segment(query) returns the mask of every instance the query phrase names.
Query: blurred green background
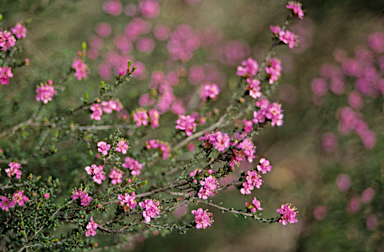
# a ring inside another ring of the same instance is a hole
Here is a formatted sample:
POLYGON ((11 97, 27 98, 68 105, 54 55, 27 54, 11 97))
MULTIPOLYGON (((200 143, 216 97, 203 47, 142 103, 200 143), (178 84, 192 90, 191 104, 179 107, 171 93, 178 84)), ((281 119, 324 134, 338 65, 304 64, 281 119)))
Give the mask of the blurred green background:
MULTIPOLYGON (((300 46, 292 51, 286 47, 277 48, 276 55, 283 61, 283 74, 280 87, 270 100, 282 102, 285 116, 283 128, 267 128, 256 137, 257 156, 269 158, 273 167, 272 173, 265 175, 262 189, 251 194, 262 200, 264 216, 276 216, 275 210, 288 201, 299 209, 299 222, 289 226, 262 224, 211 209, 215 222, 209 230, 190 230, 185 236, 174 232, 164 237, 152 236, 146 239, 136 239, 133 245, 122 245, 121 251, 131 250, 140 251, 309 251, 384 251, 384 207, 382 173, 384 173, 383 98, 367 99, 371 107, 364 115, 367 122, 377 137, 376 147, 371 150, 366 150, 356 135, 343 136, 337 133, 336 108, 347 105, 346 96, 327 95, 328 103, 320 108, 315 106, 312 101, 311 80, 319 75, 319 68, 326 63, 334 63, 334 49, 341 48, 352 58, 357 45, 365 45, 367 34, 384 30, 384 1, 372 0, 367 1, 357 0, 308 0, 302 2, 305 10, 304 20, 295 20, 289 27, 299 35, 300 46), (347 204, 352 195, 358 194, 371 185, 377 193, 371 203, 363 206, 357 214, 347 212, 347 204), (321 135, 327 131, 332 131, 339 135, 338 151, 326 154, 321 147, 321 135), (335 182, 337 176, 342 173, 348 173, 353 183, 349 192, 339 192, 335 182), (326 206, 328 214, 323 220, 317 220, 313 214, 315 207, 321 205, 326 206), (366 230, 366 219, 370 214, 376 214, 379 222, 374 230, 366 230)), ((32 18, 33 22, 28 27, 27 38, 21 42, 25 52, 22 56, 30 58, 30 66, 17 69, 9 86, 0 88, 0 98, 10 104, 19 99, 19 112, 8 124, 20 121, 28 116, 38 105, 33 101, 36 85, 50 78, 62 78, 71 65, 75 52, 81 49, 81 43, 95 35, 95 24, 106 21, 112 25, 112 34, 122 33, 131 18, 123 14, 116 18, 103 12, 101 0, 41 0, 36 1, 2 0, 0 6, 4 21, 3 27, 13 26, 15 22, 32 18)), ((195 30, 215 25, 222 30, 225 38, 245 41, 251 47, 251 56, 261 61, 270 44, 269 26, 282 24, 288 12, 285 8, 286 1, 244 0, 202 0, 196 5, 187 5, 183 0, 162 0, 160 17, 150 22, 167 24, 173 31, 178 24, 189 23, 195 30)), ((101 57, 94 61, 87 60, 91 70, 90 78, 80 83, 73 78, 67 83, 65 92, 57 98, 57 102, 49 105, 54 110, 61 111, 80 102, 79 98, 87 91, 92 95, 96 94, 100 79, 97 69, 101 57)), ((134 109, 141 94, 148 91, 146 85, 150 82, 148 77, 144 80, 132 80, 127 89, 118 94, 128 111, 134 109)), ((239 191, 233 190, 214 197, 215 202, 223 202, 236 208, 242 208, 245 199, 239 200, 239 191)), ((235 67, 225 66, 221 69, 229 83, 235 78, 235 67)), ((156 55, 145 55, 140 58, 142 62, 162 60, 163 55, 161 51, 156 55)), ((76 163, 69 163, 60 169, 49 173, 58 176, 76 163)), ((198 55, 195 64, 203 64, 206 58, 198 55)), ((2 116, 9 113, 10 107, 0 107, 2 116)), ((137 1, 122 0, 123 6, 137 1)), ((231 94, 227 85, 227 91, 223 91, 224 98, 231 94)), ((106 47, 111 45, 111 37, 104 42, 106 47)), ((160 62, 156 67, 162 66, 166 62, 160 62)), ((43 167, 39 172, 45 175, 43 167)), ((105 238, 113 240, 113 235, 105 238)))

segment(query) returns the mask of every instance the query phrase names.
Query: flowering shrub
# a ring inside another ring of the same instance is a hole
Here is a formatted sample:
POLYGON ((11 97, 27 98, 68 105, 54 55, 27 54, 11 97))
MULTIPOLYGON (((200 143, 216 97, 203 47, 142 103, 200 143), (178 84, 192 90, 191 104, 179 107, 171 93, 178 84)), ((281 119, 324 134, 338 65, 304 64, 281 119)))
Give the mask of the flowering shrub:
MULTIPOLYGON (((0 236, 10 249, 21 251, 31 249, 69 250, 96 245, 90 237, 105 234, 122 234, 107 246, 117 245, 127 239, 153 231, 167 232, 174 230, 184 233, 190 228, 205 229, 213 224, 212 213, 195 206, 200 204, 226 212, 253 218, 260 222, 289 224, 297 222, 297 211, 291 204, 283 204, 277 211, 277 216, 269 218, 262 217, 260 201, 254 197, 252 204, 246 201, 244 209, 236 210, 212 202, 213 197, 231 187, 237 188, 240 194, 251 194, 255 188, 260 189, 263 182, 261 175, 271 171, 272 167, 268 160, 261 158, 257 167, 224 184, 218 183, 233 174, 241 162, 254 163, 256 150, 252 138, 263 127, 283 125, 283 111, 279 102, 270 102, 268 98, 277 85, 281 74, 280 60, 273 56, 275 47, 287 44, 290 49, 297 45, 297 37, 285 28, 296 14, 302 20, 303 14, 300 3, 290 2, 287 8, 294 10, 277 30, 273 30, 271 47, 261 63, 249 57, 248 46, 238 41, 218 41, 214 30, 196 31, 186 24, 179 25, 173 32, 166 26, 156 26, 154 33, 155 38, 166 43, 169 67, 165 72, 155 69, 155 65, 135 60, 134 56, 154 54, 158 46, 150 36, 153 20, 160 15, 161 5, 157 0, 143 0, 137 5, 128 5, 124 10, 126 15, 133 16, 123 32, 112 40, 117 49, 105 51, 97 71, 102 79, 98 94, 91 100, 88 92, 80 100, 81 104, 72 108, 49 110, 65 90, 65 86, 77 85, 89 77, 91 70, 87 63, 88 58, 95 61, 102 52, 103 39, 111 35, 112 29, 108 23, 101 23, 96 26, 97 37, 91 38, 89 50, 85 43, 74 59, 63 79, 43 82, 36 90, 36 103, 39 107, 25 121, 12 125, 5 125, 0 134, 5 143, 27 139, 28 135, 38 134, 36 143, 23 145, 28 151, 17 152, 22 147, 7 145, 1 158, 9 167, 4 170, 8 177, 0 176, 1 203, 0 227, 3 231, 0 236), (219 70, 212 64, 190 66, 197 51, 205 47, 216 51, 219 63, 231 67, 239 79, 228 101, 219 98, 226 88, 219 70), (143 85, 147 76, 151 76, 148 89, 140 98, 130 117, 124 106, 127 102, 116 98, 121 87, 131 88, 126 84, 133 80, 143 85), (46 170, 42 174, 26 173, 21 166, 31 166, 38 160, 46 166, 58 168, 59 172, 46 176, 46 170), (69 172, 60 165, 68 160, 64 152, 73 147, 76 157, 69 172), (172 218, 170 213, 187 206, 194 209, 181 221, 172 218), (51 231, 62 225, 69 232, 58 237, 51 231), (72 177, 72 181, 64 185, 59 184, 63 175, 72 177), (217 102, 224 102, 225 110, 211 109, 217 102), (236 121, 244 123, 244 127, 235 127, 236 121), (187 78, 192 86, 183 88, 187 78), (182 94, 192 93, 185 99, 182 94), (228 53, 227 48, 235 53, 228 53)), ((16 48, 22 45, 28 21, 10 29, 12 33, 4 29, 0 31, 1 69, 2 90, 18 84, 12 82, 12 70, 29 64, 29 60, 18 61, 16 48)), ((124 9, 119 0, 106 0, 102 9, 111 16, 119 16, 124 9)))

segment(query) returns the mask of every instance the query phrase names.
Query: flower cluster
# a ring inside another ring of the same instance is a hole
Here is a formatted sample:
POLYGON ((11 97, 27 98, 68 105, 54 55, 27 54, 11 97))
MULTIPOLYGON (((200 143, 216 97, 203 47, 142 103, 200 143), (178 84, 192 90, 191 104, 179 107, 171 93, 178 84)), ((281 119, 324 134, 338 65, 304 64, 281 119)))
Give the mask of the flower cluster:
POLYGON ((136 126, 139 127, 143 125, 146 126, 148 125, 148 115, 146 110, 142 108, 138 108, 133 114, 133 119, 136 123, 136 126))
POLYGON ((265 123, 266 119, 270 120, 271 121, 271 125, 272 127, 277 126, 282 126, 283 124, 283 111, 281 108, 281 104, 275 103, 270 104, 268 100, 264 99, 260 99, 260 100, 256 102, 256 106, 260 108, 258 111, 254 111, 253 114, 253 118, 252 122, 256 124, 258 124, 265 123))
POLYGON ((119 100, 117 99, 112 99, 108 101, 102 101, 101 104, 97 103, 94 103, 90 108, 90 109, 92 112, 90 119, 98 121, 101 120, 101 116, 103 115, 103 112, 108 114, 114 112, 112 111, 117 111, 117 112, 121 111, 123 107, 119 100))
POLYGON ((201 228, 205 229, 212 225, 213 220, 212 217, 212 213, 209 213, 208 210, 204 210, 201 208, 200 208, 196 210, 192 210, 191 213, 195 215, 196 230, 197 229, 201 229, 201 228))
POLYGON ((157 110, 153 109, 150 109, 149 112, 149 116, 151 120, 151 126, 153 129, 158 127, 160 126, 159 121, 160 114, 157 110))
POLYGON ((9 197, 4 196, 0 196, 0 201, 1 199, 0 206, 3 211, 9 211, 9 208, 13 208, 18 204, 19 206, 23 206, 25 203, 29 201, 29 199, 28 197, 24 195, 22 190, 18 190, 20 191, 14 193, 12 199, 7 198, 9 197))
POLYGON ((21 164, 20 164, 16 162, 11 162, 10 161, 9 166, 11 168, 5 169, 5 171, 10 178, 15 175, 17 179, 21 179, 22 171, 19 169, 22 169, 21 164))
POLYGON ((203 180, 200 181, 200 185, 204 187, 201 187, 198 193, 198 197, 206 200, 210 196, 214 194, 214 192, 217 188, 217 180, 215 177, 209 176, 210 177, 206 177, 203 182, 203 180))
POLYGON ((259 162, 259 165, 257 165, 257 170, 261 172, 262 174, 266 174, 267 172, 271 172, 272 166, 270 164, 269 160, 265 159, 266 158, 261 158, 259 162))
POLYGON ((292 224, 298 222, 297 217, 297 209, 290 204, 286 203, 288 204, 284 204, 280 206, 282 207, 276 210, 276 211, 281 214, 280 220, 278 221, 284 225, 288 225, 286 224, 290 223, 292 224))
POLYGON ((169 156, 170 158, 171 152, 171 148, 169 144, 165 142, 153 139, 146 141, 146 148, 149 149, 160 149, 162 152, 162 156, 163 160, 166 160, 169 156))
POLYGON ((176 121, 177 125, 174 127, 177 129, 183 130, 185 131, 187 136, 191 136, 196 130, 197 123, 195 123, 195 118, 189 115, 180 115, 178 120, 176 121))
POLYGON ((12 78, 13 77, 13 73, 11 72, 11 68, 6 66, 2 67, 0 67, 0 83, 3 85, 8 85, 9 83, 9 78, 12 78))
POLYGON ((124 207, 124 211, 128 211, 129 209, 133 210, 137 205, 136 199, 135 194, 136 196, 135 192, 132 192, 130 196, 129 193, 125 193, 124 195, 120 194, 118 194, 118 198, 120 201, 119 205, 124 207))
POLYGON ((115 149, 116 152, 121 152, 122 154, 126 154, 129 147, 127 142, 123 139, 121 140, 117 143, 117 147, 115 149))
POLYGON ((270 58, 267 63, 267 68, 266 66, 265 70, 268 75, 269 83, 272 84, 279 79, 282 69, 281 61, 277 58, 270 58))
POLYGON ((161 202, 150 199, 145 199, 144 202, 139 202, 139 206, 144 209, 143 213, 142 213, 144 220, 148 223, 158 215, 160 214, 160 207, 159 205, 160 203, 161 202))
POLYGON ((90 221, 87 225, 86 227, 87 229, 86 234, 85 232, 86 237, 93 236, 97 235, 96 234, 96 230, 99 225, 93 220, 93 216, 91 216, 90 221))
POLYGON ((22 25, 18 23, 14 26, 16 27, 11 28, 12 33, 16 36, 17 39, 26 38, 26 34, 27 32, 26 28, 22 25))
POLYGON ((73 62, 72 67, 75 71, 75 76, 79 81, 83 78, 86 78, 88 73, 87 65, 84 63, 82 59, 77 59, 73 62))
POLYGON ((170 36, 169 42, 167 47, 169 54, 170 52, 171 60, 175 61, 179 59, 187 63, 193 56, 194 51, 199 48, 200 44, 200 40, 198 35, 188 24, 182 24, 184 25, 179 25, 176 29, 170 36))
POLYGON ((11 47, 15 46, 16 42, 16 40, 12 33, 6 30, 2 31, 0 28, 0 50, 2 51, 6 51, 10 49, 11 47))
POLYGON ((298 41, 297 37, 295 34, 288 30, 283 30, 278 26, 270 26, 270 28, 275 37, 276 37, 285 44, 288 44, 289 48, 293 49, 296 45, 297 47, 298 41))
POLYGON ((208 97, 209 98, 213 100, 217 99, 218 94, 219 96, 220 90, 216 84, 211 84, 207 83, 207 84, 202 85, 200 91, 200 96, 202 101, 206 102, 208 97))
POLYGON ((84 206, 88 206, 91 201, 92 201, 92 197, 88 195, 88 193, 80 189, 76 190, 73 190, 71 198, 74 200, 80 199, 81 201, 81 205, 84 206))
POLYGON ((205 142, 201 144, 206 148, 210 148, 212 144, 218 151, 222 152, 226 149, 230 147, 231 143, 231 141, 229 135, 220 131, 216 131, 215 133, 207 134, 207 132, 205 136, 199 138, 199 140, 203 141, 205 142))
POLYGON ((136 160, 132 158, 128 157, 125 158, 125 163, 124 163, 121 165, 125 168, 129 168, 131 170, 131 174, 134 176, 136 176, 140 175, 143 164, 140 163, 136 160))
POLYGON ((300 19, 303 19, 304 15, 304 10, 303 12, 301 3, 298 3, 294 1, 290 1, 286 7, 287 9, 291 9, 295 15, 296 14, 300 19))
POLYGON ((52 98, 57 92, 52 84, 53 84, 52 80, 48 80, 48 82, 37 87, 36 92, 37 93, 36 98, 37 101, 43 101, 44 105, 45 104, 52 100, 52 98))
POLYGON ((111 145, 106 143, 105 141, 99 141, 97 144, 98 148, 98 152, 102 153, 104 156, 108 154, 108 150, 110 149, 111 145))
POLYGON ((111 169, 111 174, 110 172, 109 178, 113 179, 111 181, 111 182, 114 186, 117 183, 122 183, 122 177, 123 175, 121 171, 117 169, 111 169))
POLYGON ((95 182, 99 184, 106 179, 105 174, 104 170, 103 172, 103 167, 102 165, 96 166, 96 164, 93 164, 90 166, 85 167, 86 173, 93 176, 94 183, 95 182))
POLYGON ((246 182, 243 183, 241 188, 240 191, 242 194, 250 194, 251 192, 255 187, 259 189, 263 182, 260 175, 255 171, 248 171, 247 173, 246 182))
POLYGON ((255 196, 251 203, 246 200, 246 201, 245 205, 247 209, 249 209, 251 213, 255 213, 256 211, 256 209, 260 211, 264 210, 263 209, 261 206, 261 201, 257 200, 257 199, 255 196))
POLYGON ((237 67, 237 71, 236 74, 239 76, 246 78, 247 83, 246 90, 248 90, 249 94, 252 98, 256 99, 262 95, 263 94, 259 91, 261 90, 260 84, 260 80, 252 78, 257 74, 259 68, 258 64, 254 59, 250 58, 240 64, 242 64, 243 65, 237 67))

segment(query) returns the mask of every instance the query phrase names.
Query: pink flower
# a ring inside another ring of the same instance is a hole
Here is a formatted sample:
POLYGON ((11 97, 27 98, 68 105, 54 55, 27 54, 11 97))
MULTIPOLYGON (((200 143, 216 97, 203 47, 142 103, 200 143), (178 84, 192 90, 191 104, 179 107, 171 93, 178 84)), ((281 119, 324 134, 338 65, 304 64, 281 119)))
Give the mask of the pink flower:
POLYGON ((300 19, 303 19, 304 14, 304 10, 303 12, 301 5, 302 6, 301 4, 294 1, 290 1, 286 7, 288 9, 292 9, 293 13, 297 15, 300 19))
POLYGON ((200 184, 205 187, 204 188, 208 190, 213 191, 217 189, 217 179, 215 177, 209 176, 204 179, 204 181, 200 181, 200 184))
POLYGON ((125 193, 124 195, 120 194, 118 194, 118 198, 120 201, 120 206, 123 206, 125 211, 128 211, 129 209, 133 210, 137 205, 136 199, 135 196, 136 195, 135 192, 132 192, 130 196, 129 193, 125 193))
POLYGON ((297 47, 298 41, 296 35, 295 35, 291 32, 287 30, 285 31, 280 31, 279 34, 279 39, 284 43, 289 45, 289 48, 293 49, 296 45, 297 47))
POLYGON ((129 147, 128 146, 127 142, 124 140, 120 140, 118 143, 116 148, 115 151, 120 152, 123 154, 126 154, 129 147))
POLYGON ((298 222, 297 217, 297 209, 291 205, 287 203, 280 206, 282 207, 276 210, 276 211, 281 214, 280 220, 278 221, 284 225, 288 225, 286 224, 290 223, 292 224, 298 222))
POLYGON ((74 190, 73 189, 72 195, 73 196, 71 196, 73 200, 76 200, 80 198, 82 207, 83 206, 88 206, 91 201, 92 201, 92 197, 87 195, 89 194, 85 192, 80 189, 76 190, 78 191, 74 190))
POLYGON ((147 126, 148 124, 148 115, 145 109, 141 108, 138 108, 133 114, 133 118, 136 123, 136 126, 139 127, 142 125, 147 126))
MULTIPOLYGON (((199 140, 205 141, 213 145, 218 151, 222 152, 229 147, 231 143, 230 138, 228 134, 217 131, 217 132, 209 134, 207 134, 204 136, 199 138, 199 140)), ((201 144, 207 148, 210 146, 206 143, 201 144)))
POLYGON ((26 28, 22 25, 18 23, 17 23, 15 27, 11 28, 12 33, 18 38, 16 39, 26 38, 26 32, 27 32, 26 28))
POLYGON ((13 199, 12 202, 8 197, 4 196, 0 196, 0 201, 1 199, 0 206, 3 211, 9 211, 9 208, 14 208, 16 204, 16 201, 15 203, 13 199))
POLYGON ((170 29, 166 26, 161 24, 159 24, 154 27, 153 32, 155 36, 158 40, 163 41, 169 38, 170 29))
POLYGON ((175 127, 176 129, 185 130, 187 136, 191 136, 196 130, 197 123, 195 123, 195 118, 194 118, 189 115, 185 116, 186 115, 180 115, 178 120, 176 120, 177 125, 175 127))
POLYGON ((52 100, 52 98, 57 92, 53 86, 49 84, 41 84, 36 90, 37 95, 35 97, 37 101, 43 101, 44 105, 45 104, 52 100))
POLYGON ((254 186, 259 189, 263 182, 260 175, 255 171, 248 171, 247 174, 248 174, 246 178, 248 184, 254 186))
POLYGON ((105 38, 109 37, 112 31, 112 28, 110 24, 105 22, 100 22, 102 23, 98 23, 95 27, 95 30, 98 35, 103 38, 105 38))
POLYGON ((238 76, 247 77, 247 78, 256 75, 256 74, 258 70, 258 63, 254 60, 252 58, 248 58, 247 60, 241 62, 242 65, 237 67, 237 71, 236 73, 238 76))
POLYGON ((159 4, 157 0, 141 0, 139 4, 139 9, 142 14, 144 18, 153 19, 151 18, 156 18, 160 13, 160 8, 159 4))
POLYGON ((272 84, 280 78, 282 68, 281 61, 277 58, 270 58, 267 63, 267 68, 266 66, 265 70, 268 75, 269 83, 272 84))
POLYGON ((324 79, 320 78, 316 78, 312 80, 311 84, 311 88, 313 93, 318 96, 323 96, 327 93, 328 89, 328 85, 326 81, 324 79))
POLYGON ((158 215, 160 214, 160 210, 159 201, 155 201, 150 199, 147 199, 143 201, 145 202, 140 202, 139 205, 142 208, 144 208, 143 214, 144 220, 148 223, 154 218, 158 215))
POLYGON ((140 175, 143 164, 140 163, 136 160, 132 158, 128 157, 125 158, 125 163, 124 163, 121 165, 125 168, 129 168, 131 170, 131 174, 134 176, 136 176, 140 175))
POLYGON ((350 187, 351 181, 349 176, 345 174, 339 174, 336 179, 336 183, 340 191, 347 191, 350 187))
POLYGON ((244 127, 244 131, 248 133, 250 133, 253 129, 253 125, 252 120, 249 120, 249 121, 245 119, 243 119, 244 127))
POLYGON ((264 158, 261 158, 260 161, 260 165, 257 165, 257 170, 262 172, 262 174, 266 174, 267 172, 271 172, 272 166, 271 166, 269 161, 264 158))
POLYGON ((92 215, 89 223, 88 223, 86 227, 87 228, 86 235, 85 233, 86 237, 92 236, 95 236, 96 234, 96 230, 99 225, 93 220, 93 216, 92 215))
POLYGON ((143 37, 138 40, 136 44, 136 47, 139 52, 147 53, 151 53, 154 49, 155 48, 155 44, 153 40, 152 39, 147 37, 143 37))
POLYGON ((98 152, 102 153, 103 155, 107 155, 108 153, 109 148, 110 150, 111 145, 106 143, 105 141, 99 141, 97 144, 98 148, 98 152))
POLYGON ((88 73, 87 66, 81 59, 77 59, 73 62, 72 67, 75 71, 75 76, 79 81, 83 78, 86 78, 88 73))
POLYGON ((360 210, 361 206, 360 197, 358 195, 354 195, 350 200, 348 203, 348 204, 347 208, 350 213, 354 214, 358 212, 360 210))
POLYGON ((11 69, 12 68, 4 66, 6 67, 0 67, 0 83, 3 85, 8 85, 9 83, 9 78, 12 78, 13 76, 12 71, 11 73, 11 69))
POLYGON ((251 162, 252 162, 255 157, 254 155, 255 151, 255 147, 250 139, 244 139, 241 143, 237 145, 237 148, 241 149, 248 158, 248 161, 251 162))
POLYGON ((322 205, 318 206, 314 209, 313 213, 314 217, 318 220, 322 220, 326 217, 327 213, 327 208, 324 206, 320 206, 322 205))
POLYGON ((180 59, 184 62, 188 62, 193 56, 194 51, 200 47, 200 39, 198 33, 193 31, 193 30, 190 26, 186 24, 182 24, 177 27, 175 31, 171 35, 167 47, 171 60, 175 61, 180 59))
POLYGON ((201 228, 205 229, 211 225, 213 221, 212 217, 212 213, 206 212, 209 210, 204 210, 201 208, 200 208, 196 210, 192 210, 191 213, 195 215, 196 230, 197 229, 201 229, 201 228))
POLYGON ((273 103, 269 106, 268 107, 265 116, 266 118, 271 120, 271 126, 273 127, 277 125, 278 126, 282 126, 283 124, 283 120, 284 114, 283 116, 283 111, 281 108, 281 104, 275 103, 273 103))
POLYGON ((17 179, 21 179, 22 172, 19 170, 22 169, 21 164, 20 164, 16 162, 11 162, 10 161, 9 166, 11 168, 5 169, 5 171, 10 178, 15 175, 17 179))
POLYGON ((125 36, 132 41, 135 41, 140 35, 149 33, 151 29, 151 24, 141 18, 135 18, 130 22, 129 22, 125 29, 125 36))
POLYGON ((29 198, 24 195, 23 196, 23 192, 24 191, 20 190, 18 192, 13 194, 13 201, 15 205, 18 204, 19 206, 23 206, 25 203, 29 201, 29 198))
POLYGON ((251 194, 251 192, 254 188, 254 187, 251 182, 250 184, 248 181, 246 182, 245 182, 241 185, 243 186, 240 190, 241 194, 251 194))
POLYGON ((248 85, 246 86, 246 90, 249 90, 249 93, 252 98, 257 99, 259 97, 261 97, 262 93, 260 91, 261 89, 260 84, 260 80, 256 79, 247 78, 247 81, 248 85))
POLYGON ((369 215, 366 221, 366 224, 367 230, 371 230, 375 229, 378 223, 378 219, 377 219, 376 215, 372 214, 370 215, 369 215))
POLYGON ((280 33, 281 32, 281 28, 278 26, 272 26, 271 24, 270 29, 272 32, 272 33, 276 35, 280 33))
POLYGON ((110 172, 109 178, 113 179, 112 180, 111 182, 114 186, 117 183, 122 183, 122 179, 121 181, 123 175, 122 172, 117 169, 111 169, 111 174, 110 172))
POLYGON ((105 12, 111 15, 115 16, 119 16, 122 12, 123 7, 120 1, 118 0, 108 0, 103 3, 103 8, 105 12))
POLYGON ((44 196, 45 199, 49 199, 50 198, 50 194, 49 193, 45 193, 44 196))
POLYGON ((2 51, 5 51, 9 49, 14 46, 15 46, 16 42, 16 40, 12 33, 7 31, 5 29, 3 33, 0 29, 0 47, 2 51))
POLYGON ((160 114, 157 110, 153 109, 150 109, 149 111, 149 115, 151 119, 151 126, 153 129, 158 127, 160 126, 159 124, 159 120, 160 114))
POLYGON ((216 100, 218 95, 219 95, 220 91, 217 85, 215 84, 203 84, 200 90, 200 96, 202 100, 202 101, 206 101, 208 97, 213 100, 216 100))
POLYGON ((367 204, 372 200, 375 193, 374 189, 370 187, 366 189, 362 192, 361 199, 363 203, 367 204))
POLYGON ((91 121, 92 120, 100 121, 101 119, 102 114, 103 116, 103 111, 101 107, 101 104, 95 103, 90 107, 91 112, 92 110, 93 112, 90 117, 91 121))
POLYGON ((248 209, 253 213, 257 212, 256 211, 256 209, 260 211, 264 210, 263 209, 261 206, 261 201, 258 201, 256 197, 254 197, 253 201, 252 199, 252 204, 250 203, 246 200, 246 203, 245 204, 248 209))
POLYGON ((91 167, 88 166, 84 168, 89 175, 93 175, 93 179, 96 183, 101 184, 101 182, 105 180, 105 172, 103 170, 103 166, 101 165, 97 166, 94 164, 92 164, 91 167))

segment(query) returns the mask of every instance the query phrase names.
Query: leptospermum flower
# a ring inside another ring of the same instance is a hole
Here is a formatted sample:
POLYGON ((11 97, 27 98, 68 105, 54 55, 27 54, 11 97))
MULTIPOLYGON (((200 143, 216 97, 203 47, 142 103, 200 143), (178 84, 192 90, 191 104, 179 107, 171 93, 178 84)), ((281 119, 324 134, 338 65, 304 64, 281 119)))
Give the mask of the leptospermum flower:
POLYGON ((136 199, 135 196, 136 195, 135 192, 132 192, 130 196, 129 193, 125 193, 124 195, 120 194, 118 194, 118 198, 120 201, 119 205, 124 207, 124 211, 128 211, 129 209, 133 210, 137 205, 136 199))
POLYGON ((255 196, 254 199, 253 198, 252 203, 250 203, 246 200, 245 206, 253 213, 257 212, 256 211, 256 209, 260 211, 264 209, 261 206, 261 201, 257 200, 257 199, 255 196))
POLYGON ((0 196, 0 201, 1 199, 0 206, 3 211, 9 211, 9 208, 14 208, 16 204, 14 200, 10 200, 8 197, 4 196, 0 196))
POLYGON ((123 181, 121 180, 123 175, 122 172, 117 169, 112 169, 110 174, 109 177, 110 178, 113 180, 111 182, 114 186, 116 183, 120 183, 123 181))
POLYGON ((103 170, 103 166, 101 165, 97 166, 94 164, 93 164, 90 166, 85 167, 86 172, 90 175, 93 175, 93 179, 96 183, 101 184, 101 182, 105 180, 106 179, 105 174, 105 172, 103 170))
POLYGON ((21 179, 22 172, 19 170, 22 169, 21 164, 20 164, 16 162, 11 162, 10 161, 9 166, 11 168, 5 169, 5 171, 10 178, 15 175, 17 179, 21 179))
POLYGON ((195 123, 195 118, 190 116, 191 115, 180 115, 178 120, 176 120, 177 125, 175 127, 176 129, 185 130, 187 136, 191 136, 196 130, 197 123, 195 123))
POLYGON ((133 119, 136 123, 136 126, 139 127, 143 125, 146 126, 148 125, 148 115, 145 109, 142 108, 138 108, 133 114, 133 119))
POLYGON ((249 78, 255 75, 257 75, 256 74, 258 70, 258 63, 254 60, 252 58, 248 58, 247 60, 241 62, 242 65, 237 67, 237 70, 236 75, 244 77, 249 78))
POLYGON ((26 28, 22 25, 18 23, 14 26, 16 27, 11 28, 12 33, 18 38, 16 39, 26 38, 26 32, 27 32, 26 28))
POLYGON ((282 65, 281 66, 281 61, 277 58, 270 58, 267 63, 267 67, 265 67, 265 70, 268 75, 269 83, 272 84, 276 81, 278 80, 281 75, 282 65))
POLYGON ((261 164, 257 165, 257 170, 262 172, 262 174, 266 174, 267 172, 271 172, 272 166, 271 166, 269 161, 267 159, 263 158, 261 158, 259 162, 261 164))
POLYGON ((97 143, 98 149, 98 151, 104 155, 107 155, 108 153, 109 148, 110 150, 111 145, 106 143, 105 141, 100 141, 97 143))
POLYGON ((119 141, 116 148, 115 147, 115 151, 120 152, 123 154, 126 154, 129 147, 127 143, 124 139, 123 139, 119 141))
POLYGON ((52 98, 57 92, 52 84, 52 83, 51 79, 49 82, 45 84, 41 84, 41 85, 37 87, 36 92, 37 93, 36 97, 35 97, 37 101, 43 101, 44 104, 47 104, 50 100, 51 102, 52 98))
POLYGON ((82 79, 87 77, 88 72, 87 68, 88 68, 86 64, 80 59, 77 59, 73 62, 72 67, 75 71, 75 77, 80 81, 82 79))
POLYGON ((304 15, 304 10, 303 12, 301 3, 298 3, 294 1, 289 1, 287 6, 286 7, 287 9, 291 9, 295 15, 296 14, 300 19, 303 19, 304 15))
POLYGON ((73 200, 76 200, 80 198, 82 207, 83 206, 88 206, 90 202, 91 202, 93 198, 90 196, 89 196, 87 192, 83 191, 80 189, 76 190, 73 190, 72 195, 73 196, 71 196, 73 200))
POLYGON ((298 222, 297 217, 297 209, 290 204, 286 203, 288 204, 284 204, 280 206, 282 207, 276 210, 276 211, 281 214, 280 220, 278 221, 284 225, 288 225, 286 224, 290 223, 292 224, 298 222))
POLYGON ((15 46, 16 42, 16 40, 12 33, 6 30, 2 31, 0 31, 0 47, 2 51, 6 51, 10 49, 11 47, 15 46))
POLYGON ((93 112, 90 117, 90 119, 98 121, 102 120, 101 119, 102 114, 103 116, 103 111, 101 107, 101 104, 95 103, 90 107, 91 112, 92 110, 93 112))
POLYGON ((29 201, 29 198, 27 196, 23 195, 23 191, 21 190, 17 191, 19 192, 13 194, 13 199, 14 203, 20 205, 18 206, 23 206, 25 203, 29 201))
POLYGON ((142 215, 143 216, 145 221, 148 223, 154 218, 158 215, 160 214, 160 205, 159 207, 160 202, 151 199, 147 199, 143 201, 145 202, 140 202, 139 205, 142 208, 144 208, 142 215))
POLYGON ((204 179, 204 181, 200 181, 200 185, 204 186, 202 187, 201 187, 198 193, 198 197, 204 199, 208 199, 208 197, 214 194, 214 192, 217 188, 217 180, 215 177, 209 176, 204 179))
POLYGON ((205 229, 212 225, 213 220, 212 217, 212 213, 209 213, 208 210, 204 210, 201 208, 200 208, 196 210, 192 210, 191 213, 195 215, 196 230, 197 229, 201 229, 201 228, 205 229))
POLYGON ((8 85, 9 83, 9 78, 12 78, 13 77, 13 73, 11 72, 11 68, 6 66, 4 67, 0 67, 0 83, 3 85, 8 85))
POLYGON ((216 84, 203 84, 200 90, 200 96, 202 101, 206 101, 208 97, 209 98, 213 100, 217 99, 218 94, 219 96, 220 90, 216 84))
POLYGON ((97 235, 96 234, 96 230, 99 225, 93 220, 93 216, 92 215, 89 223, 88 223, 86 227, 87 229, 86 234, 85 232, 86 237, 93 236, 97 235))
POLYGON ((134 176, 136 176, 140 175, 143 164, 140 163, 136 160, 132 158, 128 157, 125 158, 125 163, 122 164, 122 167, 127 168, 129 168, 131 170, 131 174, 134 176))

